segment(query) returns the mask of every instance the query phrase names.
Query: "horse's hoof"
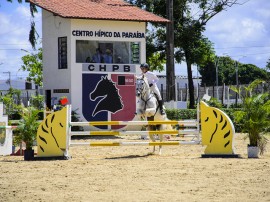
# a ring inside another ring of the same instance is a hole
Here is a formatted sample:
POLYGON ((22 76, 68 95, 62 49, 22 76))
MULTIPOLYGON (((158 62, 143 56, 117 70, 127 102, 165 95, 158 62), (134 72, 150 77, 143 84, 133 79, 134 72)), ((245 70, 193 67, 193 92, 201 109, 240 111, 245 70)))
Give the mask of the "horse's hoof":
POLYGON ((160 110, 160 114, 163 115, 165 115, 166 114, 164 110, 162 110, 164 109, 160 110))
POLYGON ((163 136, 165 137, 165 139, 169 140, 170 138, 170 136, 168 135, 163 136))

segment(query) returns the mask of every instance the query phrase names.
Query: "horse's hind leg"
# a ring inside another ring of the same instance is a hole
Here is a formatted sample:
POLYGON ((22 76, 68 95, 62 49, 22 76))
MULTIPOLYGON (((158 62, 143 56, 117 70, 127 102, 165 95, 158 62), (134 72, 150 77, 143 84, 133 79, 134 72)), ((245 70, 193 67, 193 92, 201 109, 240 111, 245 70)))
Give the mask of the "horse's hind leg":
MULTIPOLYGON (((148 125, 147 130, 150 131, 154 131, 156 128, 156 126, 150 125, 148 125)), ((152 142, 155 142, 155 138, 153 134, 149 134, 149 136, 152 142)), ((147 117, 147 121, 154 121, 154 116, 150 116, 152 117, 147 117)), ((152 153, 156 152, 155 151, 155 146, 153 146, 153 152, 152 153)))

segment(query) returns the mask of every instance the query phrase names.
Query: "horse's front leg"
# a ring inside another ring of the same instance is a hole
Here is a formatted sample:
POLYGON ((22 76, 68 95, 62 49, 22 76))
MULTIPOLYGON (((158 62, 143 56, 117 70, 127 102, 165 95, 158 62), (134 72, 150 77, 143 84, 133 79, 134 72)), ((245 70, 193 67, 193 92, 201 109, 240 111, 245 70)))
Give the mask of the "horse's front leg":
MULTIPOLYGON (((163 142, 163 135, 161 134, 159 134, 159 137, 160 143, 163 142)), ((163 154, 162 153, 162 145, 159 145, 159 155, 163 154)), ((159 126, 158 128, 158 132, 159 131, 163 130, 163 127, 159 126)))
MULTIPOLYGON (((156 141, 154 135, 150 134, 149 136, 152 142, 155 142, 156 141)), ((153 146, 153 150, 152 153, 155 153, 155 146, 153 146)))
MULTIPOLYGON (((157 141, 155 139, 155 138, 153 134, 149 134, 150 140, 153 142, 157 141)), ((149 125, 147 129, 148 131, 152 131, 153 129, 153 127, 149 125)), ((155 151, 155 146, 153 146, 153 150, 152 152, 154 155, 155 151)))

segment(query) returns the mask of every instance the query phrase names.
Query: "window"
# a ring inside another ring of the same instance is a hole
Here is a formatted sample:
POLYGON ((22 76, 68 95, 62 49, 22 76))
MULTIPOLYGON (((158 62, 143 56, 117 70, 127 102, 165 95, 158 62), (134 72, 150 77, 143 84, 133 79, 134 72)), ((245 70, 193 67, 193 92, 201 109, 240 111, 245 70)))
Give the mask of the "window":
POLYGON ((67 37, 59 37, 58 40, 58 69, 67 69, 67 37))
POLYGON ((79 63, 103 63, 126 64, 139 64, 140 62, 140 42, 107 42, 99 41, 81 40, 77 40, 76 43, 76 62, 79 63))

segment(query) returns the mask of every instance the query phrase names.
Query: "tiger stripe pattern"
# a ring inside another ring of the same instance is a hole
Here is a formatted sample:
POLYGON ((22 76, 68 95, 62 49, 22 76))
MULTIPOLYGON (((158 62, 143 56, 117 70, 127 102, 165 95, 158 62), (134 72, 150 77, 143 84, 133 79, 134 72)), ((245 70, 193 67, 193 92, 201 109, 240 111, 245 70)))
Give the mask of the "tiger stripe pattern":
POLYGON ((231 120, 224 112, 217 108, 208 106, 205 102, 201 101, 200 106, 201 110, 201 122, 202 140, 202 144, 207 146, 205 150, 205 154, 234 154, 234 148, 233 141, 235 133, 234 125, 233 124, 231 120))
POLYGON ((64 107, 62 110, 54 112, 48 115, 42 122, 39 126, 37 133, 37 146, 38 144, 37 154, 39 157, 58 156, 64 156, 64 151, 66 148, 67 120, 67 107, 64 107))

